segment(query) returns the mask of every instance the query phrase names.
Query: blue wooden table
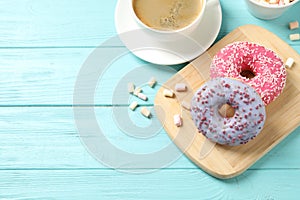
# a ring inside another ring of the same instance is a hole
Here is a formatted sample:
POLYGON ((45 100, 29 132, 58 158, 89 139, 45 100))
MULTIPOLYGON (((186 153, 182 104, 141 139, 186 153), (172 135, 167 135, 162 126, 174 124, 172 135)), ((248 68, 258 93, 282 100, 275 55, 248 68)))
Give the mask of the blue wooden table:
MULTIPOLYGON (((298 128, 280 144, 240 176, 227 180, 219 180, 208 175, 183 156, 166 166, 151 172, 135 174, 114 169, 96 160, 81 141, 74 119, 73 106, 73 93, 78 74, 89 55, 96 49, 100 49, 109 56, 111 52, 117 52, 126 49, 124 45, 104 43, 109 39, 116 36, 116 30, 114 24, 114 12, 117 1, 83 0, 72 1, 64 0, 1 0, 0 5, 0 149, 0 199, 147 199, 287 199, 299 199, 300 185, 300 140, 298 128)), ((143 66, 146 73, 155 75, 161 81, 166 80, 184 66, 157 66, 149 67, 147 63, 129 53, 111 64, 100 77, 95 93, 95 104, 82 106, 95 108, 96 118, 106 137, 112 144, 127 152, 147 154, 160 149, 171 142, 162 128, 154 137, 144 139, 129 136, 117 125, 114 113, 115 108, 127 109, 128 103, 113 102, 114 97, 121 98, 114 91, 120 80, 130 72, 143 66)), ((288 22, 296 20, 300 21, 300 2, 277 20, 267 21, 256 19, 248 12, 244 1, 228 0, 221 0, 223 15, 222 25, 217 41, 237 27, 246 24, 257 24, 275 33, 282 39, 291 45, 296 51, 300 53, 300 41, 290 41, 288 37, 290 33, 300 32, 300 28, 292 31, 288 29, 288 22)), ((131 114, 131 119, 141 127, 149 125, 150 121, 136 114, 131 114)), ((152 109, 155 92, 144 105, 152 109)), ((118 155, 110 155, 118 160, 118 155)))

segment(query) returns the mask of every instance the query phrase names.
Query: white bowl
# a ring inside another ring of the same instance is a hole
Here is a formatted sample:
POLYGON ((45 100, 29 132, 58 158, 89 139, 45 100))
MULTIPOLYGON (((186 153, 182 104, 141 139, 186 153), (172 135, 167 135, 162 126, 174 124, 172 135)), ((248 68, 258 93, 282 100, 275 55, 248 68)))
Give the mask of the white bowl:
POLYGON ((291 3, 284 5, 280 5, 264 4, 259 2, 255 0, 245 0, 246 3, 251 14, 258 18, 268 20, 274 19, 279 17, 280 16, 291 7, 296 4, 300 0, 295 0, 291 3))

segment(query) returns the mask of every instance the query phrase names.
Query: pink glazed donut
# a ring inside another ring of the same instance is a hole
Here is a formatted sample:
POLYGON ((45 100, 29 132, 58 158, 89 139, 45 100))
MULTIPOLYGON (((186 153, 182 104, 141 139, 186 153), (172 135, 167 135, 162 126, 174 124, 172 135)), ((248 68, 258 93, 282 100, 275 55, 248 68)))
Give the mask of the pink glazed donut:
POLYGON ((228 45, 221 49, 213 58, 210 70, 211 78, 222 77, 230 77, 241 81, 248 84, 254 88, 258 93, 261 97, 265 105, 267 105, 277 98, 281 93, 286 83, 286 70, 284 66, 283 62, 275 52, 260 45, 250 42, 242 41, 240 42, 235 42, 228 45))
POLYGON ((265 106, 258 93, 249 85, 237 80, 229 78, 216 78, 207 82, 199 88, 192 98, 191 107, 191 115, 195 125, 200 132, 211 141, 225 145, 235 146, 247 143, 250 140, 256 137, 261 131, 264 125, 266 117, 265 106), (220 111, 225 104, 235 110, 231 116, 223 115, 220 111))

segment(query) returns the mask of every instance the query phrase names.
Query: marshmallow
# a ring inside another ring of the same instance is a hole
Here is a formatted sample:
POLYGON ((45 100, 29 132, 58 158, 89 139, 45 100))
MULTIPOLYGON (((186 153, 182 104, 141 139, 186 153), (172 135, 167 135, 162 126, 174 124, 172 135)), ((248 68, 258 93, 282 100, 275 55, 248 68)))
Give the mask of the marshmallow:
POLYGON ((177 127, 181 127, 182 125, 182 119, 180 115, 179 114, 175 114, 177 115, 174 115, 173 119, 174 117, 174 123, 177 127))
POLYGON ((300 34, 290 34, 289 36, 290 40, 295 41, 295 40, 299 40, 300 38, 300 34))
POLYGON ((135 100, 134 102, 131 103, 129 107, 133 112, 136 108, 137 108, 138 104, 135 100))
POLYGON ((149 100, 148 99, 146 95, 142 93, 138 93, 137 96, 139 98, 145 101, 149 100))
POLYGON ((142 92, 142 89, 140 88, 136 88, 133 93, 135 96, 139 96, 137 95, 142 92))
POLYGON ((182 101, 181 106, 185 109, 189 111, 191 110, 191 106, 190 103, 189 103, 186 101, 182 101))
POLYGON ((294 59, 290 57, 286 60, 285 65, 285 67, 290 68, 292 67, 294 63, 294 59))
POLYGON ((147 118, 150 118, 151 117, 151 113, 146 107, 142 107, 141 110, 141 114, 147 118))
POLYGON ((175 90, 178 92, 184 92, 188 89, 187 88, 186 84, 182 83, 177 83, 175 86, 175 90))
POLYGON ((134 84, 130 82, 129 84, 128 82, 128 92, 131 94, 133 94, 135 89, 135 85, 134 84))
POLYGON ((172 90, 166 89, 164 89, 163 94, 166 98, 167 97, 173 98, 174 94, 172 90))
POLYGON ((298 21, 293 21, 295 22, 290 22, 289 25, 290 30, 296 29, 299 28, 299 24, 298 21))
POLYGON ((154 87, 157 82, 155 78, 153 77, 148 81, 148 85, 152 88, 154 87))

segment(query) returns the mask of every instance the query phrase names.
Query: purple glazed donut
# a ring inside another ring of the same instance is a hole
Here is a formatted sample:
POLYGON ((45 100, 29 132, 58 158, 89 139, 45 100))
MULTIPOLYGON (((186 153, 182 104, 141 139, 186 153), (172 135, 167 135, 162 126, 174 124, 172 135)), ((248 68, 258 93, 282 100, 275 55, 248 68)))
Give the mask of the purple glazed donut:
POLYGON ((193 96, 191 106, 191 114, 194 122, 197 128, 205 137, 214 142, 225 145, 235 146, 246 143, 257 136, 263 128, 266 117, 265 106, 262 100, 256 91, 250 86, 240 81, 228 78, 218 78, 206 82, 193 96), (220 115, 220 108, 225 105, 228 105, 235 111, 231 117, 220 115))

